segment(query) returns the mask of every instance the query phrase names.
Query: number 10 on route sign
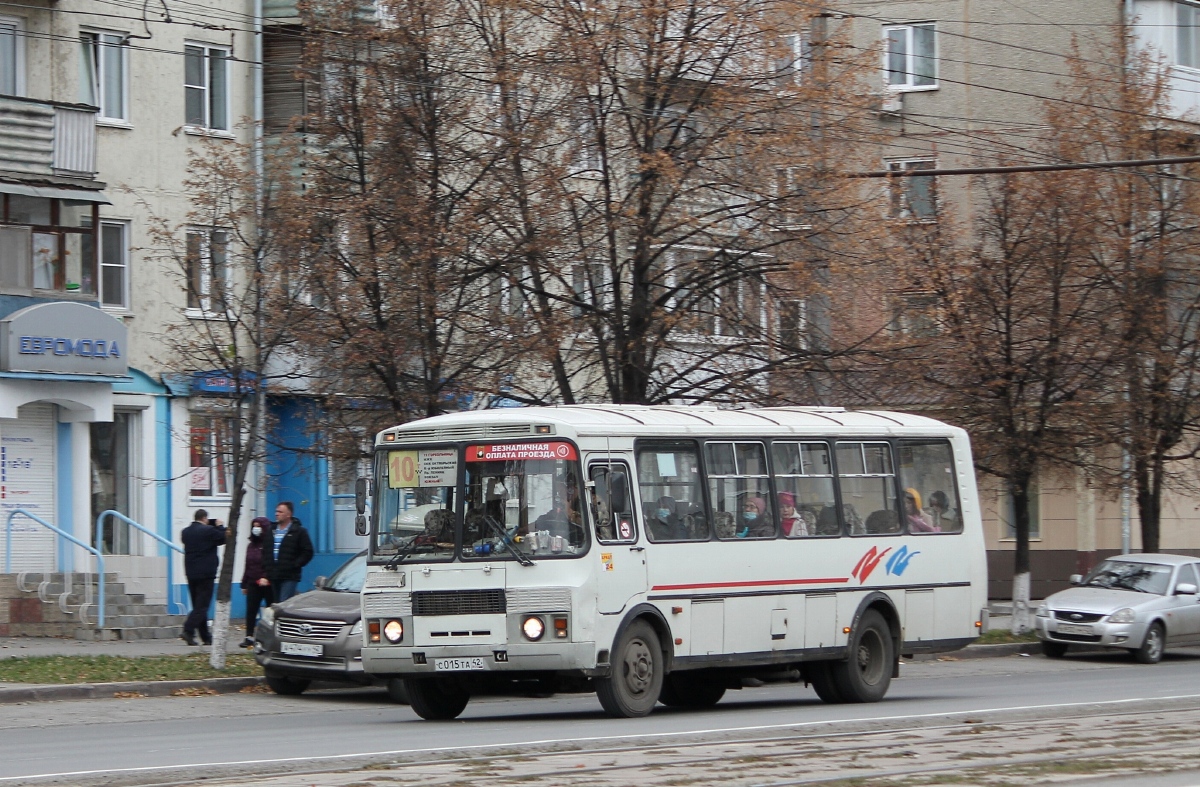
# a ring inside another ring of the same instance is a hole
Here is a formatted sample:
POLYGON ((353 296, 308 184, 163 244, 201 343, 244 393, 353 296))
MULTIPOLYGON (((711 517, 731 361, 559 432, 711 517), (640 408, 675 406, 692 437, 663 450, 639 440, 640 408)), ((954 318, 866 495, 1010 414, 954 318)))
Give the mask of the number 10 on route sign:
POLYGON ((440 449, 436 450, 402 451, 390 451, 388 457, 389 488, 433 487, 451 486, 455 484, 457 473, 457 452, 453 449, 440 449))

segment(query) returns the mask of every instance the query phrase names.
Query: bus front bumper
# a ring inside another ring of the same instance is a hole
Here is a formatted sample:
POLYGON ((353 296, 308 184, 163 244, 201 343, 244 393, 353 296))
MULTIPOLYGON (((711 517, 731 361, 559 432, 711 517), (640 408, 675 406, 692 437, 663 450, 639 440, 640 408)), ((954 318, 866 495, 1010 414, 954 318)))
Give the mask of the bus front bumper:
MULTIPOLYGON (((592 642, 550 642, 479 646, 412 647, 369 645, 362 648, 363 667, 366 672, 377 677, 400 677, 455 672, 484 672, 515 673, 571 671, 591 676, 597 674, 596 645, 592 642)), ((607 665, 600 665, 600 672, 607 672, 607 665)))

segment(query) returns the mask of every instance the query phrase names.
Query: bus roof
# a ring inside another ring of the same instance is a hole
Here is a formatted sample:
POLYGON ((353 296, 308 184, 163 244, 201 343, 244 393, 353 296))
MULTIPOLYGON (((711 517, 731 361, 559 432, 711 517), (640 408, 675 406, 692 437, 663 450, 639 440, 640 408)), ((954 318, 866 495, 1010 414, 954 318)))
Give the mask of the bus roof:
POLYGON ((625 434, 637 436, 703 433, 718 435, 725 433, 762 434, 785 432, 809 433, 854 431, 886 434, 895 431, 935 431, 941 434, 961 431, 934 419, 906 413, 868 410, 848 410, 838 407, 782 407, 743 409, 724 409, 709 405, 670 406, 594 404, 491 409, 448 414, 419 420, 384 430, 381 434, 395 433, 394 440, 410 441, 416 439, 439 440, 535 436, 560 433, 557 431, 536 430, 537 426, 566 426, 579 435, 604 435, 625 434))

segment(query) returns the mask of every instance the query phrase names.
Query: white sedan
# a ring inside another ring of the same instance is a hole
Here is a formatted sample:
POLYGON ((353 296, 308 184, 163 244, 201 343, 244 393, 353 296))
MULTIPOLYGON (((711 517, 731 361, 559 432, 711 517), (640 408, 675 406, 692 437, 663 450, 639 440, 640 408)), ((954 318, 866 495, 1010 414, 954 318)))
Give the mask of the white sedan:
POLYGON ((1200 558, 1165 554, 1116 555, 1104 560, 1085 576, 1073 575, 1070 580, 1075 587, 1051 595, 1036 609, 1036 631, 1046 656, 1058 658, 1064 655, 1072 644, 1127 649, 1140 663, 1158 663, 1167 647, 1200 644, 1200 558))

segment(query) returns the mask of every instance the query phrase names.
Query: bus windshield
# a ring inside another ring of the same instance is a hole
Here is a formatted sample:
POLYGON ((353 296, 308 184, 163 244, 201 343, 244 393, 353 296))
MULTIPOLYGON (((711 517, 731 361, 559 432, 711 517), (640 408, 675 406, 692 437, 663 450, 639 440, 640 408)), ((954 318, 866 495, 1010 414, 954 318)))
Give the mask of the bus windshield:
POLYGON ((533 558, 574 556, 586 552, 588 541, 582 502, 582 476, 575 447, 568 442, 481 444, 405 449, 386 449, 380 453, 374 555, 400 560, 452 560, 459 548, 463 559, 514 559, 524 562, 533 558), (457 487, 460 460, 464 466, 465 495, 457 487), (456 499, 463 497, 462 518, 458 518, 456 499))
POLYGON ((386 450, 379 455, 377 465, 377 513, 373 553, 382 556, 400 557, 420 555, 422 559, 453 559, 455 543, 454 493, 457 482, 459 450, 455 445, 425 448, 386 450))
POLYGON ((467 447, 465 474, 466 487, 463 550, 464 558, 502 556, 517 558, 521 555, 529 558, 577 555, 586 551, 587 539, 581 494, 582 478, 574 445, 563 442, 497 445, 472 445, 467 447))

